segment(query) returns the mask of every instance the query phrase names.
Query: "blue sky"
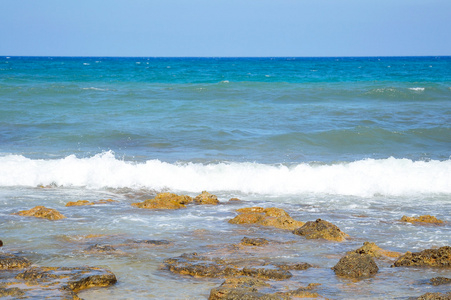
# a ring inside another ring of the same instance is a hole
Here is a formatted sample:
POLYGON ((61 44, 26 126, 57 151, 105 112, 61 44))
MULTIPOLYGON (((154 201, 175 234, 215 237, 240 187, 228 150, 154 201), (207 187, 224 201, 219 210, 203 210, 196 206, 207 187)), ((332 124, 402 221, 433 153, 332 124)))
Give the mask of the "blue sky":
POLYGON ((0 0, 0 55, 9 56, 162 56, 208 56, 376 56, 451 55, 451 0, 271 0, 53 0, 0 0))

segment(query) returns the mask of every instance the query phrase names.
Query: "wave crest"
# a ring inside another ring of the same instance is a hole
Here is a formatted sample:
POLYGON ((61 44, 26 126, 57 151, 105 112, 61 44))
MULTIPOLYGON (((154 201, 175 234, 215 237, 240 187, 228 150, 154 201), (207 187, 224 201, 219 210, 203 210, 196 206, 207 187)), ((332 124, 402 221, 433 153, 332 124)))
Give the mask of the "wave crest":
POLYGON ((329 164, 315 164, 303 163, 291 166, 279 165, 268 165, 248 162, 240 163, 218 163, 205 165, 196 163, 172 164, 153 159, 142 163, 131 162, 117 159, 112 152, 105 152, 88 158, 78 158, 74 155, 52 160, 30 159, 20 155, 7 155, 0 158, 0 186, 32 186, 56 184, 58 186, 71 186, 93 188, 109 187, 114 188, 148 188, 158 190, 166 189, 196 193, 203 190, 278 195, 313 193, 362 196, 369 197, 376 195, 391 195, 398 196, 419 193, 440 193, 451 194, 451 160, 443 161, 432 160, 427 162, 393 158, 381 159, 367 159, 353 162, 329 164))

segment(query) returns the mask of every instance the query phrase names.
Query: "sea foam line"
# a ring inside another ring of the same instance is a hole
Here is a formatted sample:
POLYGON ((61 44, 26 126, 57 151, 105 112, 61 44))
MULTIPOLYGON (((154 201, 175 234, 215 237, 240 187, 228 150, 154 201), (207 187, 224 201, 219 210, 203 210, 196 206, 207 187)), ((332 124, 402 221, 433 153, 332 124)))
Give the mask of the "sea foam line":
POLYGON ((235 163, 195 164, 197 163, 172 164, 153 159, 142 163, 124 161, 116 158, 112 152, 106 152, 87 158, 77 158, 74 154, 61 159, 44 160, 40 159, 30 159, 20 155, 7 155, 0 158, 0 186, 32 186, 55 184, 59 186, 69 186, 93 188, 111 187, 116 188, 128 187, 133 188, 167 189, 197 193, 203 190, 213 191, 234 191, 242 193, 251 193, 277 195, 312 193, 321 193, 370 197, 376 195, 409 195, 419 193, 440 193, 451 194, 451 160, 443 161, 432 160, 427 162, 393 158, 381 159, 368 159, 352 162, 323 165, 303 163, 293 166, 260 164, 251 162, 235 163))

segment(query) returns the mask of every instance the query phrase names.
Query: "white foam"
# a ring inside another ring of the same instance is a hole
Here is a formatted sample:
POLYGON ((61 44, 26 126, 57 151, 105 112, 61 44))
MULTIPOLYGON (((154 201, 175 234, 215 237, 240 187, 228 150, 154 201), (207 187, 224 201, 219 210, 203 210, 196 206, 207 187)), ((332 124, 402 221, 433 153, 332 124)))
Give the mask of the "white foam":
POLYGON ((425 88, 421 87, 415 87, 413 88, 408 88, 411 90, 416 91, 420 91, 420 92, 425 90, 425 88))
POLYGON ((302 163, 294 166, 270 165, 246 162, 242 163, 219 163, 206 165, 193 163, 181 164, 172 164, 156 160, 150 160, 143 163, 130 162, 116 159, 112 152, 106 152, 87 158, 78 158, 73 155, 60 159, 47 160, 31 159, 18 155, 8 155, 0 157, 0 186, 32 186, 55 184, 59 186, 72 186, 94 188, 110 187, 117 188, 123 187, 176 190, 197 193, 203 190, 213 191, 234 191, 238 192, 274 195, 287 195, 309 193, 321 193, 341 195, 351 195, 369 197, 376 195, 410 195, 420 193, 440 193, 451 194, 451 160, 443 161, 432 160, 427 162, 392 158, 376 160, 368 159, 354 162, 323 165, 302 163))

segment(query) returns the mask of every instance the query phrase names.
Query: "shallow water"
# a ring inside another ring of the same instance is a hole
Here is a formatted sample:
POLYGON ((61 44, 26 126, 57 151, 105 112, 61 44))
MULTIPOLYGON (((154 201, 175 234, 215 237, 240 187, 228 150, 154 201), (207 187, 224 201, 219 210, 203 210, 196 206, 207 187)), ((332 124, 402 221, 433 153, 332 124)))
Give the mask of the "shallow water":
POLYGON ((209 58, 70 58, 0 57, 0 238, 5 244, 0 251, 18 253, 40 266, 100 266, 112 270, 118 278, 116 286, 79 292, 83 299, 206 299, 212 288, 222 284, 222 279, 193 278, 171 273, 161 267, 165 259, 192 252, 275 261, 308 262, 316 267, 303 271, 293 271, 293 279, 274 283, 271 292, 297 288, 312 283, 322 283, 315 290, 323 297, 331 299, 405 299, 426 293, 450 290, 447 286, 432 286, 426 283, 435 276, 451 277, 450 269, 418 268, 390 268, 392 261, 378 261, 379 273, 371 278, 355 281, 336 277, 331 269, 346 252, 357 249, 366 241, 374 242, 383 249, 400 252, 417 251, 451 244, 451 57, 363 58, 209 58), (284 230, 228 224, 238 208, 251 206, 281 207, 299 221, 313 221, 320 218, 331 222, 351 236, 342 243, 308 240, 284 230), (216 194, 221 202, 218 206, 191 206, 177 211, 153 211, 132 207, 131 203, 154 197, 157 192, 167 191, 195 196, 205 190, 216 194), (68 218, 58 221, 50 221, 11 215, 38 205, 55 208, 68 218), (239 252, 229 250, 245 236, 265 238, 274 242, 270 246, 239 252), (403 215, 415 216, 433 214, 446 224, 422 226, 398 222, 403 215), (111 199, 119 202, 80 207, 64 207, 68 201, 111 199), (119 250, 116 254, 104 255, 85 252, 93 244, 111 245, 119 250), (131 247, 130 240, 170 240, 170 245, 131 247), (241 198, 242 202, 228 203, 231 197, 241 198))

